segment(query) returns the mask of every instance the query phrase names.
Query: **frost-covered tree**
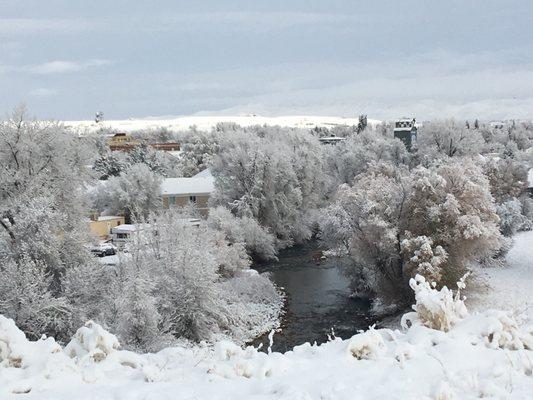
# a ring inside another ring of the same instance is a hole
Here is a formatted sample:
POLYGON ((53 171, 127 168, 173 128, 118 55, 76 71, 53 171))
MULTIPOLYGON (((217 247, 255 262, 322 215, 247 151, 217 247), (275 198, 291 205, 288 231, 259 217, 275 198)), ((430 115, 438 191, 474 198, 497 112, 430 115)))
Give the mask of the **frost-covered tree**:
POLYGON ((248 271, 250 262, 243 245, 229 243, 222 232, 213 229, 204 224, 194 226, 178 212, 171 210, 151 216, 149 225, 145 224, 139 229, 111 280, 112 296, 105 296, 103 308, 109 310, 103 317, 106 325, 113 327, 129 347, 154 351, 172 339, 180 338, 194 341, 211 340, 223 336, 239 340, 249 339, 259 329, 259 333, 271 328, 278 316, 281 305, 281 298, 268 278, 248 271), (255 299, 250 293, 253 286, 261 289, 265 293, 255 293, 255 299), (249 325, 255 321, 262 321, 262 326, 253 328, 249 325))
POLYGON ((441 284, 452 282, 462 275, 471 262, 497 253, 503 243, 498 227, 499 220, 487 179, 477 165, 468 160, 450 161, 427 168, 421 166, 412 171, 383 163, 370 166, 367 171, 357 176, 352 186, 344 185, 339 188, 334 204, 327 209, 321 225, 323 239, 331 245, 344 245, 354 262, 352 274, 361 287, 389 300, 401 298, 402 294, 408 293, 406 281, 416 273, 423 274, 441 284))
POLYGON ((72 311, 64 298, 56 295, 52 289, 52 276, 48 273, 46 264, 23 255, 19 260, 7 259, 0 259, 0 313, 12 318, 20 328, 32 339, 38 339, 44 331, 59 338, 65 338, 64 334, 67 329, 69 317, 72 311))
POLYGON ((123 268, 122 295, 117 299, 116 304, 117 317, 116 321, 116 333, 122 339, 122 343, 129 348, 141 350, 157 350, 172 340, 162 326, 161 316, 157 307, 158 298, 154 295, 155 283, 149 273, 149 269, 143 269, 147 264, 134 260, 118 268, 123 268))
POLYGON ((481 134, 477 129, 472 130, 468 129, 462 124, 453 120, 448 120, 444 121, 434 121, 423 124, 419 129, 418 136, 418 151, 423 154, 432 158, 438 156, 444 156, 453 157, 478 154, 482 149, 484 142, 481 134))
POLYGON ((224 207, 220 206, 210 209, 208 220, 208 225, 213 228, 223 232, 227 241, 231 244, 243 244, 248 252, 252 257, 264 260, 272 259, 276 258, 275 238, 252 217, 242 216, 244 217, 237 217, 224 207))
POLYGON ((492 158, 483 163, 483 169, 485 174, 489 180, 491 192, 497 203, 501 203, 510 199, 519 197, 524 192, 527 187, 527 183, 528 167, 526 163, 509 158, 492 158))
POLYGON ((308 239, 312 233, 312 211, 320 205, 324 198, 326 182, 324 159, 322 155, 322 147, 315 138, 307 133, 292 132, 284 135, 273 134, 271 130, 265 128, 260 130, 254 135, 249 132, 236 132, 221 139, 219 152, 212 162, 211 170, 215 178, 216 192, 213 197, 213 203, 227 207, 238 217, 253 217, 263 226, 268 227, 278 240, 278 246, 285 246, 308 239))
POLYGON ((161 201, 160 197, 161 191, 161 177, 155 173, 144 163, 134 164, 134 165, 126 170, 117 177, 110 178, 105 184, 96 186, 92 193, 94 207, 100 211, 115 214, 125 213, 128 218, 132 217, 137 218, 145 218, 152 212, 161 208, 161 201))
POLYGON ((391 135, 383 134, 376 132, 369 132, 368 130, 361 134, 349 137, 347 140, 335 146, 330 146, 325 150, 328 150, 328 169, 336 188, 337 184, 347 183, 351 184, 355 176, 360 173, 365 171, 371 162, 388 161, 398 166, 409 163, 410 156, 402 142, 391 135))
POLYGON ((127 163, 132 166, 138 164, 146 165, 153 173, 164 177, 169 176, 173 176, 177 174, 179 170, 178 165, 178 161, 172 156, 163 151, 158 151, 144 143, 138 146, 137 146, 127 153, 127 163))
POLYGON ((98 173, 100 179, 105 180, 119 175, 127 168, 128 164, 127 157, 125 153, 116 151, 114 152, 110 151, 106 151, 98 158, 94 161, 93 168, 96 173, 98 173))
POLYGON ((366 128, 368 123, 367 120, 367 115, 363 115, 365 114, 359 116, 359 118, 357 128, 357 133, 362 133, 366 128))
POLYGON ((219 137, 222 133, 221 131, 201 132, 194 129, 184 137, 181 147, 181 153, 179 161, 179 166, 183 176, 188 177, 192 176, 207 168, 212 157, 218 153, 219 149, 218 145, 219 137))
POLYGON ((522 202, 518 198, 513 198, 505 201, 497 206, 496 210, 500 220, 499 226, 503 235, 510 237, 519 231, 524 230, 530 230, 533 225, 532 221, 526 213, 524 213, 522 202))
POLYGON ((23 109, 17 109, 9 119, 0 123, 0 214, 0 249, 15 261, 23 256, 44 263, 48 272, 53 276, 53 284, 57 286, 58 278, 68 266, 86 262, 87 253, 82 245, 88 233, 88 229, 84 229, 84 202, 81 187, 91 178, 86 167, 90 152, 84 139, 74 135, 58 123, 47 121, 27 121, 23 109))
POLYGON ((33 121, 26 118, 24 110, 20 107, 8 119, 0 123, 0 215, 0 254, 1 260, 0 280, 4 286, 1 290, 0 312, 22 322, 28 334, 54 333, 59 338, 64 337, 75 309, 67 305, 63 295, 63 278, 69 269, 92 264, 92 257, 83 245, 89 238, 88 227, 85 221, 85 207, 82 188, 90 179, 90 172, 87 168, 91 153, 91 144, 83 137, 77 136, 58 123, 50 121, 33 121))

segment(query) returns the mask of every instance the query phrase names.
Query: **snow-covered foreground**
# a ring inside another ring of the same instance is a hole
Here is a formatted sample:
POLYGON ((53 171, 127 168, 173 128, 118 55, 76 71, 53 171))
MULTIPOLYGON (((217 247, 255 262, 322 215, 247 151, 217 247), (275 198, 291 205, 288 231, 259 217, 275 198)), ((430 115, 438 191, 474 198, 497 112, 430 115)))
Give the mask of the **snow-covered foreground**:
MULTIPOLYGON (((69 127, 84 129, 91 131, 95 131, 103 127, 111 128, 123 132, 129 132, 152 129, 165 128, 171 131, 182 131, 186 130, 192 126, 196 126, 200 130, 209 130, 214 127, 219 123, 235 123, 241 126, 246 127, 256 125, 280 126, 285 127, 310 129, 316 126, 331 128, 338 125, 346 125, 350 126, 358 124, 358 118, 333 117, 323 116, 288 116, 268 117, 253 115, 245 116, 193 116, 133 119, 123 120, 114 120, 104 121, 98 124, 93 121, 64 121, 65 125, 69 127)), ((376 125, 381 121, 368 119, 368 125, 376 125)))
POLYGON ((519 233, 513 237, 513 245, 507 256, 507 265, 502 267, 484 268, 475 272, 480 278, 483 287, 472 297, 471 308, 475 310, 481 310, 489 308, 493 308, 508 311, 518 321, 524 324, 533 323, 533 230, 519 233))
POLYGON ((302 345, 284 354, 259 352, 253 346, 244 349, 227 342, 218 343, 215 347, 167 348, 156 354, 141 355, 120 350, 117 338, 92 322, 79 329, 72 341, 63 349, 50 338, 30 343, 11 320, 0 316, 0 398, 53 399, 327 399, 452 399, 501 398, 529 399, 533 390, 533 333, 531 327, 518 327, 504 312, 492 311, 469 315, 462 300, 447 289, 436 291, 420 277, 410 283, 416 294, 415 312, 407 314, 402 321, 404 330, 372 329, 346 340, 336 339, 320 346, 302 345))

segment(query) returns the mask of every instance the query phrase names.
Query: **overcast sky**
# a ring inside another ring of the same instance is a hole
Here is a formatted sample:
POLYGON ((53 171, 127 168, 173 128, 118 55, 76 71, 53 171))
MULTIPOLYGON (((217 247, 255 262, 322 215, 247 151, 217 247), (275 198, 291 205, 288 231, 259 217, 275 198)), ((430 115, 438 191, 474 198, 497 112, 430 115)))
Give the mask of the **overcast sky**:
POLYGON ((495 119, 504 118, 533 118, 533 0, 364 0, 332 0, 324 1, 284 0, 134 1, 86 0, 0 0, 0 113, 5 114, 19 103, 25 102, 31 114, 41 118, 70 119, 92 119, 96 110, 103 110, 106 119, 168 115, 255 113, 265 115, 309 114, 351 116, 366 112, 371 118, 388 119, 403 115, 425 118, 446 117, 495 119))

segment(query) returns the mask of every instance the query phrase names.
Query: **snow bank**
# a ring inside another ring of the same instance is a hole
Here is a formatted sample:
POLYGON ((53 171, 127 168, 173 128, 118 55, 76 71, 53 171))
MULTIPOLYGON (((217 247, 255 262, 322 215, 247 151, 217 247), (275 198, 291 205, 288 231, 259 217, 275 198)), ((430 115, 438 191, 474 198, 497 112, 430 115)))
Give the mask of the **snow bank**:
POLYGON ((351 399, 376 398, 399 399, 471 399, 483 397, 498 398, 529 399, 533 390, 533 333, 531 329, 521 327, 505 312, 497 311, 469 314, 460 295, 446 288, 438 291, 422 278, 418 277, 410 282, 417 296, 414 311, 404 318, 405 330, 370 329, 343 341, 339 337, 319 346, 306 343, 284 354, 262 352, 253 347, 242 348, 230 342, 219 342, 212 348, 206 346, 167 348, 155 354, 142 355, 120 350, 117 338, 92 321, 79 329, 64 351, 51 339, 29 342, 11 320, 0 316, 0 399, 19 398, 22 392, 25 399, 154 399, 179 398, 212 399, 351 399))
POLYGON ((498 265, 488 268, 480 268, 475 271, 475 276, 479 277, 479 286, 474 293, 469 295, 469 307, 477 312, 491 308, 506 311, 516 320, 524 325, 533 324, 533 297, 532 293, 533 283, 533 230, 519 233, 513 237, 513 245, 506 257, 506 265, 502 266, 498 265))

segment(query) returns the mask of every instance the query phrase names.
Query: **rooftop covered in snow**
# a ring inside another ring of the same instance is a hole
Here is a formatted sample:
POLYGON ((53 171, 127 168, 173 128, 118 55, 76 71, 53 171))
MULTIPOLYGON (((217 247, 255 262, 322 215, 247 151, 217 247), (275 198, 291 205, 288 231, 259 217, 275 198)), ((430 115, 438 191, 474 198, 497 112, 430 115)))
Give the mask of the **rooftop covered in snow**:
POLYGON ((214 190, 214 179, 208 169, 207 169, 192 177, 188 178, 167 178, 162 181, 161 190, 162 195, 210 195, 214 190))

